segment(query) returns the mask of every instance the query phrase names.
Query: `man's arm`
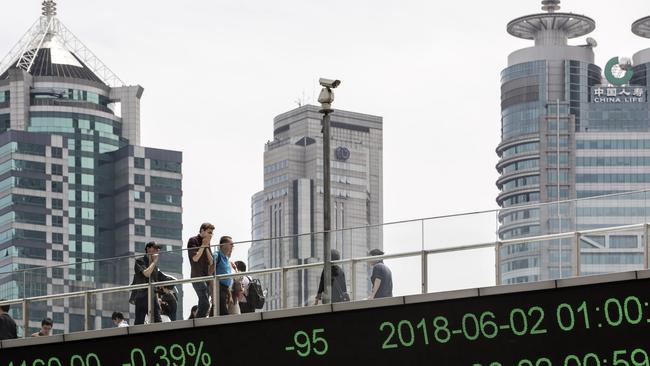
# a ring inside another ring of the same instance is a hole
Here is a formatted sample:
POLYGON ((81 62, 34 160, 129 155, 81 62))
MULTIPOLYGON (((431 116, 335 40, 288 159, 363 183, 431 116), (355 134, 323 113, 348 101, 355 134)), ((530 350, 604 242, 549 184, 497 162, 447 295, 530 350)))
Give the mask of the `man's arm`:
POLYGON ((204 251, 205 248, 201 246, 201 248, 200 246, 196 252, 196 254, 192 257, 192 261, 194 262, 198 262, 199 261, 201 256, 203 255, 204 251))
POLYGON ((371 294, 368 298, 368 299, 372 299, 375 298, 376 294, 378 291, 380 287, 381 283, 382 280, 379 278, 375 278, 373 285, 373 288, 371 294))
POLYGON ((142 272, 145 277, 149 278, 154 271, 158 261, 159 257, 158 255, 155 255, 153 260, 147 268, 142 271, 144 272, 142 272))

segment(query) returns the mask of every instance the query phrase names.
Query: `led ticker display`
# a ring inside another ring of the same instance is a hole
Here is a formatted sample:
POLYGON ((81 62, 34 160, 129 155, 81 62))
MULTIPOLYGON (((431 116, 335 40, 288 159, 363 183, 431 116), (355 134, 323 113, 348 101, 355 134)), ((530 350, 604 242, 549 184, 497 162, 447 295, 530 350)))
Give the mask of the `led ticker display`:
POLYGON ((277 365, 441 365, 466 366, 650 366, 650 279, 644 279, 583 286, 458 299, 249 322, 209 326, 16 348, 0 349, 0 366, 205 366, 256 362, 277 365))

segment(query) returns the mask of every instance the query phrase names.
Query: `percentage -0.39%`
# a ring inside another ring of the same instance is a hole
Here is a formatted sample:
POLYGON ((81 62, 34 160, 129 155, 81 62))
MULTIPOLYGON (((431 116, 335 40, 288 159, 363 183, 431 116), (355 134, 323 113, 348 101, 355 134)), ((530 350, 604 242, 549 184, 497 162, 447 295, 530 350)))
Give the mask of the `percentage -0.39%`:
MULTIPOLYGON (((154 357, 156 361, 152 366, 212 366, 212 359, 210 354, 203 350, 204 344, 202 340, 197 347, 194 343, 190 342, 183 346, 179 344, 173 344, 169 346, 158 345, 153 350, 154 357)), ((135 348, 131 350, 130 363, 123 363, 122 366, 148 366, 147 361, 147 356, 143 350, 139 348, 135 348)))

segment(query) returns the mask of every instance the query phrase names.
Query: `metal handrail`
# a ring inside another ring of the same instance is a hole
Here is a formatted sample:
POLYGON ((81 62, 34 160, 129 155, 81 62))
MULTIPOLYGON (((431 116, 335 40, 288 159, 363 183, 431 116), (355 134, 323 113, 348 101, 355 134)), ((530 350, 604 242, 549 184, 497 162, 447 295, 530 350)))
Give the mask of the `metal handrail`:
MULTIPOLYGON (((629 191, 604 195, 542 203, 538 203, 493 209, 443 215, 396 221, 385 223, 360 226, 331 230, 330 233, 333 233, 381 227, 386 227, 394 225, 437 220, 460 217, 478 215, 482 214, 538 208, 546 206, 601 199, 612 198, 643 193, 650 193, 650 189, 629 191)), ((135 254, 83 261, 78 263, 70 264, 71 263, 55 265, 20 269, 10 272, 15 273, 29 272, 51 268, 64 268, 72 266, 82 266, 86 264, 105 262, 126 259, 131 259, 139 257, 144 253, 135 254)), ((280 236, 275 237, 235 242, 234 245, 251 244, 258 242, 292 239, 305 236, 320 235, 324 234, 324 231, 306 233, 280 236)), ((167 251, 161 251, 160 254, 182 253, 188 250, 188 248, 181 248, 167 251)), ((211 249, 217 249, 219 244, 211 245, 211 249)))
MULTIPOLYGON (((147 295, 150 305, 153 298, 154 288, 159 287, 198 282, 216 281, 248 275, 257 276, 278 273, 282 275, 280 290, 281 307, 286 307, 286 274, 290 271, 318 268, 324 266, 323 262, 307 263, 245 272, 197 277, 186 279, 178 279, 140 284, 72 292, 63 294, 46 295, 20 299, 0 301, 0 306, 7 305, 22 304, 25 337, 29 323, 29 304, 35 302, 59 300, 77 297, 85 297, 85 318, 86 330, 90 329, 90 303, 93 296, 111 293, 147 289, 147 295)), ((504 245, 526 242, 572 237, 576 239, 575 248, 574 275, 580 275, 580 236, 606 232, 617 232, 643 228, 647 235, 650 229, 649 223, 585 230, 578 230, 570 232, 523 238, 511 239, 432 249, 427 249, 374 256, 368 256, 336 260, 331 263, 343 265, 349 264, 353 266, 360 263, 420 256, 422 263, 422 293, 428 293, 428 256, 436 254, 488 248, 495 248, 498 262, 500 247, 504 245)), ((213 292, 213 300, 215 308, 214 316, 219 315, 217 286, 212 286, 213 292)), ((353 302, 357 297, 356 290, 356 271, 353 270, 351 279, 353 292, 352 297, 353 302)), ((648 267, 648 253, 647 249, 649 240, 646 235, 644 267, 648 267)), ((149 318, 153 320, 153 306, 148 306, 149 318)), ((497 279, 499 274, 497 264, 497 279)))

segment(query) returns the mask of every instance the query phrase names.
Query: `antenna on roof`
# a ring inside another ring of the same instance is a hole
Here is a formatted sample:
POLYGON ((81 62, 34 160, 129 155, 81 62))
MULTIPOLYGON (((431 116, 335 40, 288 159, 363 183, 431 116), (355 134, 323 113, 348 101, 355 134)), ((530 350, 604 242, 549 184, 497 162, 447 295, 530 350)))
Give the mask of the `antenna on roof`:
POLYGON ((42 3, 42 14, 43 16, 52 17, 57 15, 56 2, 53 0, 44 0, 42 3))
POLYGON ((543 0, 542 3, 542 10, 551 13, 560 10, 560 0, 543 0))

